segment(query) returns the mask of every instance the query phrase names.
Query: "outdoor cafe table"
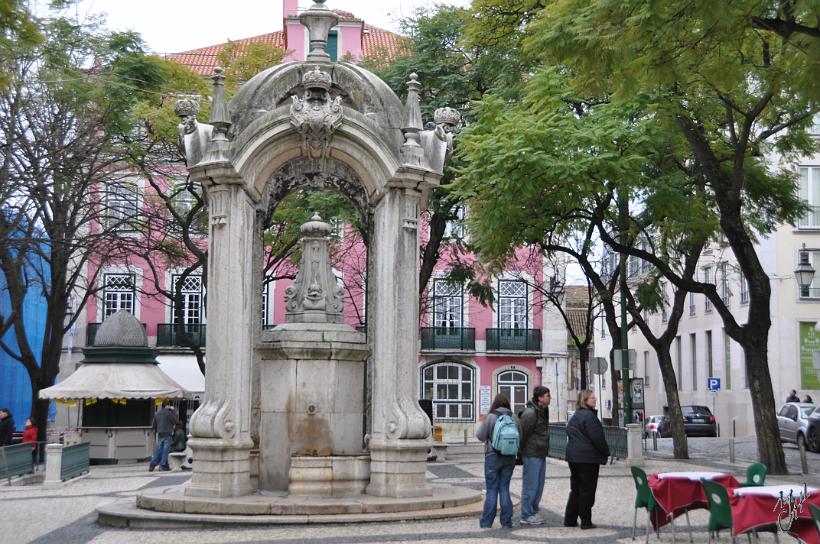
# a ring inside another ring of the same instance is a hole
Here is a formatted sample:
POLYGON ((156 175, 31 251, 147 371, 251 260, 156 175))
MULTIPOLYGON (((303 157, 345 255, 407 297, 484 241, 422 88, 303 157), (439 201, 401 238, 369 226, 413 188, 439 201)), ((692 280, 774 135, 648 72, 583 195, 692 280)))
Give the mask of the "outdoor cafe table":
POLYGON ((809 503, 820 507, 820 489, 794 484, 742 488, 730 490, 730 503, 733 525, 733 536, 758 528, 776 526, 777 530, 787 532, 798 540, 807 544, 820 544, 820 537, 812 519, 809 503))
POLYGON ((689 472, 673 472, 655 473, 648 476, 648 484, 657 503, 664 511, 663 515, 658 514, 651 516, 653 525, 656 528, 664 525, 674 518, 690 510, 700 508, 709 508, 701 479, 711 480, 731 489, 741 486, 734 477, 728 474, 720 472, 690 471, 689 472))

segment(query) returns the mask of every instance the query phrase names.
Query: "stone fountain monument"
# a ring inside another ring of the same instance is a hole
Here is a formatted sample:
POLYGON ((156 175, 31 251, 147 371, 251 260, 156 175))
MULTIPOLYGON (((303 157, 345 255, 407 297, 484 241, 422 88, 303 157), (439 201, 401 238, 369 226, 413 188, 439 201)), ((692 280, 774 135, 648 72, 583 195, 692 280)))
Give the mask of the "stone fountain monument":
POLYGON ((188 485, 160 497, 147 492, 136 499, 139 508, 168 512, 267 514, 329 512, 303 501, 313 495, 326 501, 358 499, 358 506, 331 506, 330 512, 438 508, 462 505, 480 500, 478 492, 426 483, 426 455, 431 444, 430 422, 417 403, 419 216, 432 189, 438 185, 452 144, 451 128, 459 122, 458 112, 446 107, 436 112, 436 126, 423 129, 417 76, 410 73, 405 103, 378 77, 353 63, 333 63, 324 51, 329 31, 339 19, 319 0, 299 18, 309 31, 311 50, 305 61, 280 64, 254 76, 227 102, 220 68, 216 70, 209 123, 197 123, 195 102, 179 100, 180 137, 192 178, 203 186, 209 209, 207 369, 204 400, 190 422, 193 473, 188 485), (341 323, 342 301, 327 260, 328 225, 317 217, 302 226, 303 256, 297 280, 286 294, 287 321, 272 331, 260 331, 262 233, 277 205, 290 193, 301 188, 334 189, 347 198, 359 212, 368 244, 367 336, 341 323))

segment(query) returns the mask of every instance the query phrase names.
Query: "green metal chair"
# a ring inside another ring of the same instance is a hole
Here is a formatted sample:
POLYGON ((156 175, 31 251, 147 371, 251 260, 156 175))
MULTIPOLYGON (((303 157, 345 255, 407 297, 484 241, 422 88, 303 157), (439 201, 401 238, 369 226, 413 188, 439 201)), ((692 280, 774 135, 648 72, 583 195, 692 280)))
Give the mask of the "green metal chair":
POLYGON ((809 505, 813 520, 815 528, 820 537, 820 507, 814 505, 810 503, 809 505))
MULTIPOLYGON (((648 484, 648 479, 645 471, 638 467, 632 466, 631 471, 636 490, 636 496, 634 509, 632 539, 635 539, 637 520, 637 513, 639 508, 646 508, 647 512, 646 537, 645 542, 648 544, 651 518, 654 512, 658 515, 665 513, 661 506, 656 502, 654 497, 648 484)), ((675 541, 674 522, 671 514, 667 514, 672 526, 673 532, 673 542, 675 541)), ((659 528, 655 533, 659 537, 659 528)), ((690 529, 690 542, 691 540, 691 527, 690 529)), ((687 513, 687 524, 688 522, 688 511, 687 513)))
POLYGON ((747 481, 740 483, 741 487, 750 487, 763 486, 767 472, 767 467, 760 463, 754 463, 747 468, 747 481))
MULTIPOLYGON (((708 523, 709 539, 709 543, 711 544, 713 535, 719 537, 719 531, 722 529, 727 529, 731 532, 733 528, 733 524, 727 489, 723 486, 715 482, 703 479, 702 482, 707 500, 709 510, 710 514, 708 523)), ((746 533, 749 543, 751 543, 751 533, 746 533)), ((732 542, 736 544, 736 538, 732 535, 732 542)))

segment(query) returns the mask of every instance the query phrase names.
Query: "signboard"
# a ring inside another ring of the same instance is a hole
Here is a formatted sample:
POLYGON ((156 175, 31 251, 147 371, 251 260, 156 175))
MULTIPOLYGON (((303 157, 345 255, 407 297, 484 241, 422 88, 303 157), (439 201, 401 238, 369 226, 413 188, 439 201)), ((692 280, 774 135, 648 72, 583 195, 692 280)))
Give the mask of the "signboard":
POLYGON ((800 359, 801 389, 820 389, 820 361, 817 361, 818 366, 815 366, 815 357, 814 353, 820 351, 820 333, 815 328, 815 322, 802 322, 799 324, 800 330, 800 359))
POLYGON ((644 409, 644 378, 632 378, 630 381, 631 401, 633 409, 644 409))
POLYGON ((481 385, 480 388, 479 397, 480 415, 484 415, 488 414, 491 404, 491 386, 487 385, 481 385))
POLYGON ((590 368, 594 374, 600 375, 604 374, 607 370, 608 366, 608 360, 602 357, 593 357, 590 361, 590 368))
POLYGON ((721 381, 719 377, 707 377, 707 390, 716 392, 721 390, 721 381))

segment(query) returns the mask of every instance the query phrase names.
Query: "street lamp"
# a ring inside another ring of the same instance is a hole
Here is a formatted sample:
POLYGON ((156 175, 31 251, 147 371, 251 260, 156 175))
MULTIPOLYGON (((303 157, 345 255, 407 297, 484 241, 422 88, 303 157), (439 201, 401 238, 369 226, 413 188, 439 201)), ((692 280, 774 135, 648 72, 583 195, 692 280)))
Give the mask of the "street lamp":
POLYGON ((809 253, 806 249, 805 243, 799 252, 799 258, 798 265, 794 272, 796 280, 801 289, 801 294, 807 292, 813 280, 815 274, 815 270, 809 260, 809 253))

